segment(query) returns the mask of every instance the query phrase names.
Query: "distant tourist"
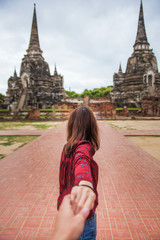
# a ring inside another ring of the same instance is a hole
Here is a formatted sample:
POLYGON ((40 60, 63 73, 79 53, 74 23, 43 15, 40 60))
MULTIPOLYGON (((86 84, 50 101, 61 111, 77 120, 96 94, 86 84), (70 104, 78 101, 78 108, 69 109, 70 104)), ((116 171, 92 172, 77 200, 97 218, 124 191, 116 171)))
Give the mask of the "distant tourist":
POLYGON ((94 151, 99 149, 99 136, 97 123, 95 118, 91 110, 87 107, 79 107, 72 112, 70 116, 68 121, 67 132, 67 142, 64 146, 61 157, 60 170, 59 177, 60 189, 60 193, 58 199, 57 207, 59 208, 63 200, 64 196, 70 194, 70 202, 74 215, 78 214, 84 209, 88 209, 90 212, 85 223, 84 229, 79 239, 82 240, 88 239, 92 240, 96 240, 96 216, 95 211, 98 204, 97 181, 98 183, 98 167, 97 163, 93 159, 94 151))

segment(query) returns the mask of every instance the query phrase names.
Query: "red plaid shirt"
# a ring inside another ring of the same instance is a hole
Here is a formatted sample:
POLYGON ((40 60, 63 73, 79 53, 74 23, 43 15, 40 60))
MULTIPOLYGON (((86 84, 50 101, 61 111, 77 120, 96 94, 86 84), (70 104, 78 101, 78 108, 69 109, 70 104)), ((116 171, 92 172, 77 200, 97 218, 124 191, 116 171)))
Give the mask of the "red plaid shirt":
POLYGON ((66 157, 64 151, 62 151, 60 166, 59 178, 60 190, 60 194, 58 198, 57 206, 58 210, 62 202, 64 196, 71 193, 71 191, 72 187, 78 185, 80 181, 84 180, 92 183, 94 190, 96 194, 96 198, 93 210, 90 213, 88 217, 89 218, 93 216, 96 208, 98 204, 98 195, 97 191, 98 175, 98 167, 97 163, 93 160, 93 156, 95 152, 93 146, 89 141, 85 140, 80 140, 74 149, 70 157, 71 158, 66 157))

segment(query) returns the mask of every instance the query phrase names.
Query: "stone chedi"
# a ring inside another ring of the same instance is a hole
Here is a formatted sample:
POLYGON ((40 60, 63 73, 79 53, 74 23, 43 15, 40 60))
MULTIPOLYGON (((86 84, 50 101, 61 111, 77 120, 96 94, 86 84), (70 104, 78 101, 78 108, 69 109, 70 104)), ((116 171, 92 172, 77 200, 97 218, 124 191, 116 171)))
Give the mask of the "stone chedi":
POLYGON ((55 68, 54 75, 50 75, 50 70, 48 64, 44 59, 42 55, 42 51, 40 48, 38 32, 37 20, 36 13, 36 7, 34 4, 34 9, 32 25, 30 40, 29 46, 27 50, 27 53, 22 60, 20 71, 20 77, 17 76, 16 69, 13 76, 9 78, 8 82, 8 86, 7 95, 5 101, 5 106, 9 108, 18 110, 34 108, 51 108, 55 103, 59 102, 64 99, 66 95, 63 86, 63 77, 57 73, 56 65, 55 68))
POLYGON ((157 61, 152 49, 149 48, 150 44, 148 42, 145 28, 143 10, 143 5, 141 0, 139 16, 138 27, 136 39, 134 46, 134 50, 132 56, 128 60, 126 71, 124 74, 122 71, 121 65, 120 65, 118 73, 115 73, 113 77, 113 89, 111 93, 111 97, 113 102, 115 102, 117 106, 121 107, 125 106, 132 107, 141 107, 142 100, 146 97, 160 97, 160 74, 158 71, 157 61))

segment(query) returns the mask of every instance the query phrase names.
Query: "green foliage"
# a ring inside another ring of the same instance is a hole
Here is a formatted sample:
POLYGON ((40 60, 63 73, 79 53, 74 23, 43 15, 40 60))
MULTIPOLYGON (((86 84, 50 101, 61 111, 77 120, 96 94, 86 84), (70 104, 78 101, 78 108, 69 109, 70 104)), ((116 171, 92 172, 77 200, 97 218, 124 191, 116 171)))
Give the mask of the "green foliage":
POLYGON ((75 98, 79 97, 84 98, 85 96, 96 97, 104 97, 108 95, 113 88, 113 86, 109 86, 107 87, 95 88, 92 90, 85 89, 81 94, 79 94, 73 91, 68 91, 66 90, 67 95, 71 98, 72 98, 76 97, 75 98))
POLYGON ((67 93, 68 97, 73 98, 82 97, 80 95, 82 94, 79 94, 74 91, 67 91, 66 89, 66 95, 67 93))
POLYGON ((5 97, 4 95, 0 93, 0 105, 2 103, 5 97))

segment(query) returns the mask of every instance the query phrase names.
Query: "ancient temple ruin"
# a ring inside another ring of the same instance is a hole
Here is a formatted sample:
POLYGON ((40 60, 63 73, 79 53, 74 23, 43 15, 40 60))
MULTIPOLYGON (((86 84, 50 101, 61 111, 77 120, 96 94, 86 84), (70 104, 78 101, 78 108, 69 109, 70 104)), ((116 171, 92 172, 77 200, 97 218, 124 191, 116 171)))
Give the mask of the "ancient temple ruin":
POLYGON ((34 9, 30 40, 29 46, 27 50, 27 53, 22 60, 20 71, 20 76, 17 76, 16 69, 13 76, 9 78, 8 82, 8 86, 7 95, 5 99, 5 107, 18 110, 24 109, 39 108, 51 108, 55 103, 59 102, 64 99, 66 95, 63 86, 63 76, 59 75, 57 71, 56 66, 55 67, 54 75, 50 75, 50 70, 48 64, 44 59, 42 55, 42 51, 40 47, 37 22, 36 10, 36 6, 34 4, 34 9))
POLYGON ((122 71, 121 65, 120 65, 118 73, 115 73, 113 77, 113 84, 114 86, 111 95, 112 101, 116 103, 117 106, 121 107, 125 106, 132 107, 141 107, 142 100, 146 97, 153 97, 160 98, 160 74, 158 71, 157 61, 155 56, 153 52, 147 39, 144 20, 142 0, 141 0, 139 16, 137 33, 136 40, 134 46, 134 50, 132 56, 128 60, 126 71, 124 74, 122 71))

